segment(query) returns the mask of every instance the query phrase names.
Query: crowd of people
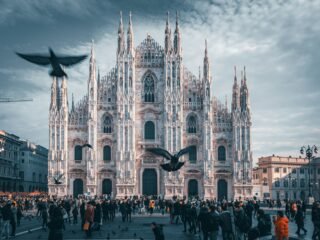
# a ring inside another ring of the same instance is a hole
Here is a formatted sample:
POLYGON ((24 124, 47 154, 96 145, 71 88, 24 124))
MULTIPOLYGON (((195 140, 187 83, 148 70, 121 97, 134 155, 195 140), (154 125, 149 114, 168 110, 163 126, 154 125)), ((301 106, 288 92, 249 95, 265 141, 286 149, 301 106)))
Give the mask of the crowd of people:
MULTIPOLYGON (((155 196, 130 197, 122 199, 113 199, 109 197, 91 198, 81 196, 78 198, 66 197, 62 199, 45 197, 32 197, 4 199, 0 199, 0 233, 5 239, 16 236, 16 228, 20 226, 21 218, 31 211, 42 220, 42 229, 49 230, 48 239, 57 240, 63 239, 63 235, 67 223, 79 224, 79 230, 83 231, 88 239, 92 236, 93 231, 99 231, 102 225, 114 221, 118 212, 121 217, 120 221, 130 223, 134 214, 146 214, 151 215, 155 212, 163 215, 168 214, 170 223, 182 226, 182 231, 195 235, 201 235, 204 240, 213 240, 217 239, 230 240, 237 240, 272 239, 273 235, 278 240, 288 239, 289 234, 289 222, 293 221, 297 224, 296 235, 308 232, 304 227, 306 215, 306 204, 299 201, 285 201, 285 211, 278 210, 276 216, 272 216, 265 210, 260 207, 261 203, 255 200, 238 200, 231 202, 223 201, 192 199, 181 199, 175 198, 168 200, 155 196)), ((313 225, 313 239, 320 239, 320 202, 314 202, 311 212, 311 218, 313 225)), ((151 228, 156 240, 165 240, 163 228, 160 224, 152 221, 151 228)))

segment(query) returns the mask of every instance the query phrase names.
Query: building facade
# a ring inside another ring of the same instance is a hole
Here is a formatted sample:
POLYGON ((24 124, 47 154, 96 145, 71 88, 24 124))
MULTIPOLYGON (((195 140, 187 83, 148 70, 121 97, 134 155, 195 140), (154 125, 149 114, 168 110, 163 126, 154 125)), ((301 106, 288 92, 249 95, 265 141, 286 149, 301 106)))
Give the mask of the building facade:
POLYGON ((310 192, 315 199, 320 199, 320 158, 313 159, 310 164, 310 170, 308 159, 291 157, 282 157, 272 155, 274 156, 262 157, 258 159, 258 167, 253 170, 253 182, 255 186, 260 186, 260 195, 262 199, 279 199, 306 200, 309 195, 309 176, 310 178, 310 192))
POLYGON ((74 195, 89 193, 93 195, 110 194, 114 197, 122 197, 126 195, 161 195, 165 197, 198 195, 205 198, 229 199, 240 196, 251 196, 252 186, 251 119, 249 96, 245 68, 239 85, 235 72, 231 108, 215 99, 212 94, 212 77, 206 42, 204 54, 202 74, 194 75, 184 66, 181 45, 182 38, 177 17, 174 31, 172 35, 168 14, 164 32, 164 47, 160 46, 149 34, 139 46, 135 47, 133 27, 130 14, 127 34, 125 34, 121 15, 118 32, 115 67, 107 74, 103 76, 96 72, 96 62, 93 43, 91 51, 87 92, 76 106, 72 98, 72 106, 68 105, 67 80, 53 78, 49 116, 49 193, 55 195, 74 195), (164 172, 159 165, 164 160, 145 151, 149 147, 162 147, 173 153, 189 145, 194 145, 190 154, 184 156, 185 165, 180 171, 172 173, 164 172), (63 174, 62 185, 54 185, 53 177, 63 174), (84 143, 89 143, 93 148, 82 148, 84 143))
POLYGON ((20 163, 19 174, 20 184, 19 186, 21 191, 29 192, 38 191, 44 192, 48 191, 47 179, 48 173, 48 149, 45 148, 39 145, 34 144, 28 141, 23 141, 20 150, 20 163))
POLYGON ((8 133, 0 129, 0 140, 1 144, 0 151, 0 192, 7 192, 18 191, 18 184, 19 178, 18 174, 19 168, 19 152, 21 144, 20 138, 13 134, 8 133))
POLYGON ((21 139, 16 135, 8 133, 0 129, 0 192, 24 192, 43 191, 47 191, 48 154, 48 149, 21 139))

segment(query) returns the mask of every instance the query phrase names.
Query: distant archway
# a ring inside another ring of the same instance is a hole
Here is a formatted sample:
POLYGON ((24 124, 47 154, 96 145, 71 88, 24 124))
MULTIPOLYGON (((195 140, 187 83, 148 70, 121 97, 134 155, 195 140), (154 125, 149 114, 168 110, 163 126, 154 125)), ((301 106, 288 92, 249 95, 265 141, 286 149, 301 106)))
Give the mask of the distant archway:
POLYGON ((75 179, 73 183, 73 195, 74 197, 78 197, 78 195, 82 195, 83 193, 83 180, 81 179, 75 179))
POLYGON ((112 180, 110 179, 104 179, 102 183, 102 194, 106 194, 110 195, 112 192, 112 180))
POLYGON ((198 196, 198 181, 195 179, 190 179, 188 183, 188 197, 191 197, 198 196))
POLYGON ((145 169, 143 173, 142 188, 143 188, 142 191, 143 195, 157 195, 157 174, 155 169, 145 169))
POLYGON ((226 180, 224 179, 219 179, 218 182, 218 201, 227 200, 228 200, 228 185, 226 180))

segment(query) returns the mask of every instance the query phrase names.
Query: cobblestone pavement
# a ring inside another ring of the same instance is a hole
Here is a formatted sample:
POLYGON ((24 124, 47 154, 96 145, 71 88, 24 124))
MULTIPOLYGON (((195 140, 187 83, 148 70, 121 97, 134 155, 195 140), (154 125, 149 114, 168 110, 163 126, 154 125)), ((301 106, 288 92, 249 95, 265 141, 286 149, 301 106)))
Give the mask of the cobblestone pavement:
MULTIPOLYGON (((169 223, 169 216, 167 215, 154 214, 153 216, 145 215, 133 215, 131 223, 122 223, 120 216, 117 216, 114 222, 109 222, 103 225, 100 231, 93 232, 91 239, 114 239, 154 239, 153 234, 150 227, 150 223, 154 221, 160 224, 163 224, 164 233, 167 240, 194 239, 201 239, 199 234, 194 235, 192 234, 182 232, 183 228, 182 222, 178 225, 169 223)), ((48 239, 48 232, 40 229, 41 221, 34 217, 30 219, 25 219, 22 221, 21 226, 17 230, 18 235, 15 239, 27 240, 48 239)), ((80 230, 80 224, 75 225, 66 223, 66 229, 64 232, 64 239, 74 240, 75 239, 86 239, 84 232, 80 230)), ((311 240, 313 227, 309 214, 306 219, 305 226, 308 231, 306 235, 302 235, 298 238, 295 232, 297 228, 295 222, 290 222, 289 226, 290 236, 300 239, 311 240)), ((266 211, 271 215, 276 215, 276 210, 266 211)), ((253 219, 253 226, 256 226, 256 219, 253 219)), ((222 239, 220 234, 218 239, 222 239)))

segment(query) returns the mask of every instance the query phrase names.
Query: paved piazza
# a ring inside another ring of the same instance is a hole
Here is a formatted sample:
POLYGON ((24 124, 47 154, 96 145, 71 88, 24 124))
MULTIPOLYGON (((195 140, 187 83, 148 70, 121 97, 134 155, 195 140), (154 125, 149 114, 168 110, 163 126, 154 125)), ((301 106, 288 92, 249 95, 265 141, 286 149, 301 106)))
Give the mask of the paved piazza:
MULTIPOLYGON (((200 235, 195 235, 183 233, 183 225, 180 221, 179 225, 169 223, 169 215, 160 216, 157 212, 153 216, 145 215, 133 215, 131 223, 122 223, 120 215, 117 216, 114 222, 104 224, 99 232, 93 232, 91 239, 109 239, 121 239, 154 239, 153 234, 150 227, 150 223, 154 221, 165 226, 163 227, 166 240, 171 239, 177 240, 187 239, 201 239, 200 235)), ((38 229, 41 223, 37 218, 33 218, 30 220, 23 220, 21 227, 18 228, 17 233, 18 233, 16 239, 21 239, 25 240, 30 239, 34 240, 37 239, 48 239, 48 231, 40 230, 35 230, 28 233, 28 229, 38 229), (26 233, 20 235, 21 231, 26 233)), ((64 233, 64 239, 86 239, 84 232, 80 231, 80 224, 75 225, 67 223, 64 233)), ((294 222, 290 222, 289 228, 291 237, 296 237, 294 239, 302 239, 311 240, 313 226, 310 217, 310 213, 309 211, 305 222, 305 226, 308 231, 307 235, 297 238, 296 232, 296 226, 294 222)), ((272 215, 276 215, 276 210, 268 211, 272 215)), ((255 227, 256 223, 254 218, 253 224, 255 227)), ((219 239, 222 239, 220 231, 219 239)))

